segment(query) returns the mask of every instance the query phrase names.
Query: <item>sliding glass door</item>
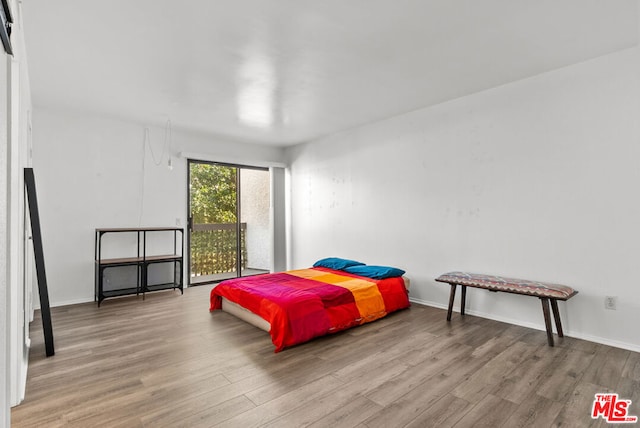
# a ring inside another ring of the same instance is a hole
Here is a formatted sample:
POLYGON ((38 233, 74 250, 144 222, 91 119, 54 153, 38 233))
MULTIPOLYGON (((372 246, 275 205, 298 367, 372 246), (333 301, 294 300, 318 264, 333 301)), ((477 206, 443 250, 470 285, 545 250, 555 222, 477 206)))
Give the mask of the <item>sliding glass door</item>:
POLYGON ((270 230, 270 177, 268 169, 255 168, 211 162, 189 161, 189 249, 190 285, 215 282, 226 279, 269 272, 271 259, 270 230))

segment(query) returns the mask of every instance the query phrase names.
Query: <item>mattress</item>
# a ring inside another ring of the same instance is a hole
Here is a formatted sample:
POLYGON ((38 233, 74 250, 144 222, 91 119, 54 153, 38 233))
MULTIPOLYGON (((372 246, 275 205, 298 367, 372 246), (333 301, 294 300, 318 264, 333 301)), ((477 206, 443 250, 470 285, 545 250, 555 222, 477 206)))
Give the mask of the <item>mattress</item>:
MULTIPOLYGON (((212 310, 218 308, 237 317, 250 324, 270 333, 277 352, 281 350, 286 346, 308 340, 310 338, 322 335, 317 332, 310 334, 306 333, 305 340, 283 338, 283 335, 277 331, 283 328, 281 327, 272 330, 272 324, 267 320, 272 316, 264 311, 260 316, 255 312, 261 312, 257 308, 265 307, 264 303, 260 303, 248 304, 233 294, 225 295, 224 290, 220 292, 215 292, 216 286, 211 293, 212 310), (253 311, 243 307, 243 304, 250 307, 253 307, 253 311), (219 306, 215 307, 214 300, 219 300, 219 306)), ((345 273, 323 269, 320 273, 307 270, 292 271, 276 274, 260 275, 263 288, 265 284, 270 285, 270 279, 273 278, 281 281, 282 275, 285 274, 299 275, 303 277, 310 276, 310 278, 303 278, 301 287, 303 288, 308 286, 305 280, 310 279, 314 281, 321 280, 325 277, 329 277, 330 281, 341 282, 335 277, 343 277, 345 273)), ((396 300, 390 304, 386 305, 391 308, 389 312, 409 306, 408 299, 408 292, 410 284, 409 278, 403 276, 399 282, 402 286, 403 292, 407 302, 397 300, 398 291, 394 292, 396 297, 386 298, 396 300)), ((365 285, 370 287, 371 283, 385 284, 379 288, 383 291, 389 287, 389 280, 376 281, 369 278, 360 278, 354 275, 350 275, 347 279, 349 284, 353 284, 358 288, 364 286, 357 281, 362 280, 365 285)), ((337 328, 331 328, 324 334, 338 331, 362 323, 372 321, 387 314, 386 312, 382 315, 376 315, 366 320, 362 320, 348 324, 342 324, 337 328)), ((226 281, 220 284, 231 283, 239 282, 243 286, 251 282, 250 278, 239 278, 236 280, 226 281)), ((278 318, 276 322, 276 326, 282 326, 283 322, 278 318)), ((264 295, 259 298, 264 302, 264 295)), ((299 283, 294 281, 295 285, 299 283)), ((305 288, 305 294, 308 290, 305 288)), ((394 278, 397 282, 398 278, 394 278)))
POLYGON ((257 327, 262 330, 269 332, 271 327, 269 322, 264 319, 258 315, 244 308, 238 304, 234 303, 223 297, 222 300, 222 310, 233 315, 242 320, 257 327))

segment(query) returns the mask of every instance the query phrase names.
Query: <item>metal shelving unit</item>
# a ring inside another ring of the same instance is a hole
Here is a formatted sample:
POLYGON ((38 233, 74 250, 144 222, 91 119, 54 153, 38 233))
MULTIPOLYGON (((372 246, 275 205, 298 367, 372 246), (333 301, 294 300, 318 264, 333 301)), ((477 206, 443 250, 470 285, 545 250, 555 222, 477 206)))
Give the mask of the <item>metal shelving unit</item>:
POLYGON ((150 227, 146 228, 100 228, 95 230, 95 301, 99 304, 106 298, 135 294, 144 296, 145 292, 173 289, 179 289, 183 294, 183 279, 184 229, 171 227, 150 227), (132 257, 103 258, 103 237, 107 234, 136 234, 137 240, 137 255, 132 257), (109 269, 122 268, 124 267, 135 267, 137 270, 135 286, 125 285, 105 290, 104 283, 105 271, 109 269), (147 238, 150 233, 173 233, 173 254, 148 254, 147 238), (173 281, 155 284, 149 284, 149 268, 157 264, 173 264, 173 281))

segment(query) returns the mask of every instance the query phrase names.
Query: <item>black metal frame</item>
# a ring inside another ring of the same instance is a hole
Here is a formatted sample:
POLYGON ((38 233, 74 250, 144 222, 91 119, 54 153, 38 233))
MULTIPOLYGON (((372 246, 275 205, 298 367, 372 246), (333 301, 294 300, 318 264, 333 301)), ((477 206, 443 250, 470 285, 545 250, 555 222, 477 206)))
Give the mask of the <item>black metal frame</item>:
POLYGON ((2 4, 0 10, 0 38, 7 54, 13 55, 13 52, 10 38, 11 32, 11 25, 13 21, 10 8, 7 0, 2 0, 2 4))
POLYGON ((146 292, 171 289, 179 289, 183 295, 184 283, 184 229, 171 227, 159 228, 123 228, 95 229, 95 291, 94 300, 100 305, 104 298, 143 293, 143 300, 146 292), (137 232, 137 253, 136 257, 114 263, 102 259, 102 236, 107 233, 132 233, 137 232), (123 266, 137 266, 137 273, 135 294, 130 288, 125 288, 106 294, 103 288, 104 270, 123 266), (148 257, 146 253, 146 242, 147 232, 166 232, 173 231, 174 255, 158 259, 148 257), (148 276, 148 269, 151 264, 164 263, 173 263, 174 269, 174 283, 149 286, 147 282, 148 276), (177 232, 181 232, 181 250, 179 255, 177 251, 177 232))
POLYGON ((264 171, 269 171, 268 167, 260 167, 238 164, 192 159, 187 160, 187 220, 188 224, 187 229, 187 243, 188 251, 187 258, 188 286, 204 285, 218 282, 222 280, 214 280, 192 284, 191 279, 191 234, 193 231, 193 219, 191 211, 191 164, 202 164, 213 165, 236 168, 236 205, 237 209, 236 230, 236 251, 238 256, 236 258, 236 277, 241 277, 242 267, 241 225, 241 210, 240 169, 246 169, 264 171))
POLYGON ((53 332, 49 299, 47 282, 45 268, 44 256, 38 206, 37 201, 35 178, 33 168, 24 168, 24 179, 26 191, 30 214, 31 229, 33 242, 36 270, 39 292, 40 303, 45 343, 45 349, 47 357, 55 355, 53 332))

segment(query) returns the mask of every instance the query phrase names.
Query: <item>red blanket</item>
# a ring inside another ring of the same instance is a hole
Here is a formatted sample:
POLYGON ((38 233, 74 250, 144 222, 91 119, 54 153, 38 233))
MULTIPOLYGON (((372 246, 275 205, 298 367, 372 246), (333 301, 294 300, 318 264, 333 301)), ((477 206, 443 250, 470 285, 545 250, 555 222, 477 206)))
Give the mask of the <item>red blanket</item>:
POLYGON ((311 268, 257 276, 232 279, 220 283, 210 293, 210 311, 221 308, 221 297, 238 304, 268 321, 271 326, 270 333, 277 353, 286 347, 304 342, 316 337, 339 331, 384 317, 386 314, 409 306, 408 295, 402 277, 375 280, 325 268, 311 268))

